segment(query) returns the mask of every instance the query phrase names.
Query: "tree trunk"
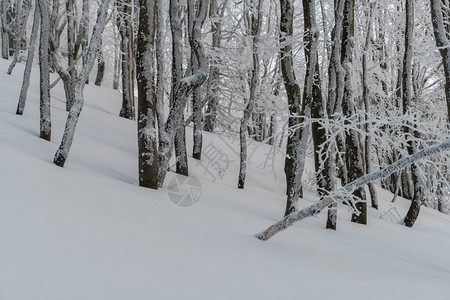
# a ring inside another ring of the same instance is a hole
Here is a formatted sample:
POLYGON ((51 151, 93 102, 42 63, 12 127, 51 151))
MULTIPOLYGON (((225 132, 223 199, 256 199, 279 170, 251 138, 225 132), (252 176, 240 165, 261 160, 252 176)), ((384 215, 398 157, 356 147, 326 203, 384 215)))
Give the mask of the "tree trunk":
POLYGON ((1 19, 2 17, 1 26, 1 32, 2 52, 2 58, 4 59, 8 59, 9 57, 9 39, 10 39, 8 30, 7 25, 8 27, 7 14, 7 0, 1 0, 1 19))
MULTIPOLYGON (((172 96, 173 102, 171 106, 167 120, 164 127, 164 133, 159 143, 158 155, 159 163, 159 172, 158 176, 159 180, 159 186, 163 185, 167 171, 170 157, 175 141, 175 136, 180 126, 184 125, 183 112, 187 102, 187 98, 192 89, 201 85, 206 79, 207 64, 206 59, 201 42, 201 29, 206 18, 208 5, 208 0, 198 0, 198 13, 193 25, 193 31, 194 49, 197 60, 199 63, 199 68, 197 72, 192 75, 180 80, 173 89, 173 94, 172 96)), ((174 21, 173 17, 178 18, 176 11, 177 0, 170 0, 171 22, 174 21)), ((173 40, 173 51, 179 50, 178 44, 182 41, 180 40, 173 40)), ((171 26, 172 30, 177 29, 173 26, 179 24, 177 19, 171 26)), ((178 53, 177 57, 173 57, 178 60, 181 59, 181 53, 178 53)), ((174 72, 177 65, 173 63, 173 67, 172 72, 174 72)))
MULTIPOLYGON (((441 53, 445 76, 445 92, 447 107, 447 121, 450 127, 450 43, 447 37, 448 31, 444 25, 443 10, 442 4, 441 0, 431 0, 431 11, 433 28, 436 41, 436 45, 441 53)), ((449 20, 447 18, 447 26, 449 20)))
POLYGON ((156 108, 157 102, 155 86, 155 74, 153 70, 155 54, 154 50, 154 45, 156 26, 156 6, 162 4, 158 1, 140 0, 139 29, 137 39, 137 50, 136 61, 137 75, 138 97, 138 123, 139 175, 139 185, 145 187, 156 189, 158 188, 157 132, 156 128, 156 108))
MULTIPOLYGON (((411 68, 413 52, 414 32, 414 1, 407 1, 406 6, 405 43, 405 52, 403 60, 403 79, 402 83, 403 93, 402 97, 403 109, 405 115, 411 107, 411 102, 413 97, 412 82, 412 68, 411 68)), ((405 225, 408 227, 412 227, 417 219, 420 212, 420 208, 423 201, 423 191, 424 185, 421 178, 421 174, 418 165, 413 163, 411 166, 411 171, 413 186, 413 198, 410 207, 404 220, 405 225)), ((412 155, 418 151, 414 141, 409 141, 407 148, 408 154, 412 155)), ((412 131, 409 126, 404 128, 405 135, 409 135, 413 136, 416 134, 412 131)))
POLYGON ((49 16, 47 4, 47 0, 39 0, 39 6, 41 19, 40 30, 39 60, 40 72, 40 138, 50 141, 51 137, 51 126, 50 103, 50 88, 49 55, 49 40, 50 36, 49 27, 49 16))
POLYGON ((98 86, 101 86, 104 76, 105 72, 105 63, 103 55, 102 46, 102 40, 100 40, 97 56, 97 75, 94 84, 98 86))
MULTIPOLYGON (((335 7, 335 25, 332 34, 332 42, 331 57, 328 72, 329 77, 327 110, 329 119, 334 119, 334 114, 341 110, 341 103, 342 101, 345 71, 341 65, 341 56, 340 56, 342 45, 341 36, 344 16, 343 16, 345 0, 337 0, 335 7)), ((328 229, 336 230, 337 222, 337 203, 331 203, 328 212, 326 227, 328 229)), ((330 183, 334 186, 335 153, 336 149, 329 147, 328 154, 328 167, 330 183)), ((335 141, 339 144, 339 138, 335 141)))
POLYGON ((55 155, 54 162, 58 166, 63 167, 65 163, 72 144, 75 133, 76 126, 84 103, 83 92, 85 84, 94 64, 98 46, 106 23, 107 17, 108 7, 111 1, 112 0, 103 0, 99 6, 97 19, 89 44, 85 59, 85 63, 79 75, 74 88, 74 102, 70 109, 66 123, 65 129, 60 146, 55 155))
POLYGON ((253 53, 253 67, 250 88, 250 96, 243 116, 240 122, 240 166, 238 182, 238 188, 243 189, 245 185, 246 170, 247 164, 247 148, 246 131, 249 119, 253 111, 256 99, 256 92, 259 86, 259 76, 260 66, 258 49, 262 23, 262 0, 258 0, 257 7, 253 1, 251 1, 250 6, 251 15, 249 16, 250 20, 250 32, 253 37, 252 51, 253 53))
MULTIPOLYGON (((287 200, 285 214, 286 216, 296 210, 300 189, 301 191, 301 179, 303 171, 304 161, 304 157, 306 149, 306 142, 308 138, 308 128, 299 129, 297 125, 302 124, 299 120, 299 115, 309 116, 300 112, 300 105, 301 99, 300 88, 296 80, 293 64, 293 58, 291 41, 290 39, 293 35, 293 26, 294 10, 292 0, 280 0, 281 17, 280 22, 280 44, 283 45, 280 50, 281 64, 281 69, 288 101, 290 115, 288 123, 289 129, 294 131, 288 135, 286 150, 286 155, 284 168, 286 177, 287 187, 287 200)), ((304 101, 303 106, 308 107, 304 101)))
POLYGON ((118 10, 121 14, 118 21, 119 31, 121 37, 122 69, 122 106, 119 116, 129 119, 135 119, 134 95, 133 66, 133 52, 134 54, 133 45, 133 34, 132 25, 130 20, 131 16, 131 8, 128 4, 117 2, 118 10))
MULTIPOLYGON (((342 38, 342 51, 341 53, 342 67, 345 71, 344 90, 342 101, 342 110, 345 117, 350 118, 355 112, 355 106, 353 93, 352 70, 354 30, 354 8, 355 0, 348 0, 345 2, 342 38)), ((358 132, 353 129, 345 133, 345 161, 347 169, 353 171, 348 173, 348 181, 353 181, 364 175, 364 164, 363 160, 362 149, 358 132)), ((354 191, 353 195, 360 200, 355 203, 355 210, 358 212, 352 214, 352 222, 363 224, 367 224, 367 206, 364 188, 360 187, 354 191)))
POLYGON ((33 23, 27 56, 27 59, 24 72, 23 81, 20 93, 19 98, 16 114, 22 115, 25 107, 26 100, 28 88, 30 83, 30 79, 32 68, 34 56, 34 52, 38 35, 39 28, 40 24, 40 14, 39 5, 37 4, 35 8, 33 23))
MULTIPOLYGON (((364 149, 365 155, 365 165, 366 175, 372 172, 371 156, 372 144, 370 133, 370 126, 368 118, 368 114, 370 113, 370 104, 369 93, 370 95, 368 80, 369 82, 368 73, 368 68, 369 54, 371 42, 371 37, 373 17, 373 10, 376 2, 371 2, 370 5, 369 20, 367 25, 367 29, 366 38, 363 57, 363 94, 364 104, 366 113, 366 117, 365 131, 366 133, 364 149)), ((378 209, 378 202, 376 190, 373 181, 368 184, 371 201, 371 206, 376 209, 378 209)))
MULTIPOLYGON (((202 134, 202 108, 199 88, 194 88, 192 92, 192 97, 193 117, 193 158, 200 160, 202 151, 202 143, 203 139, 202 134)), ((198 68, 198 64, 195 57, 195 53, 193 50, 193 23, 196 13, 195 4, 188 0, 187 4, 188 10, 189 43, 191 48, 191 53, 190 66, 192 73, 196 72, 198 68)))

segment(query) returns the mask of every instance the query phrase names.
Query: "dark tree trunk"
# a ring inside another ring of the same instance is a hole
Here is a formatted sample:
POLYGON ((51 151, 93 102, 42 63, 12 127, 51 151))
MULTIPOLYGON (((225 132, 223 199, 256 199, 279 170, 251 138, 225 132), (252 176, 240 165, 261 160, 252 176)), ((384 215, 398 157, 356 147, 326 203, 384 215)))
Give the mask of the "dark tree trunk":
POLYGON ((105 63, 103 55, 102 46, 102 41, 100 41, 100 44, 98 49, 97 58, 97 73, 96 78, 94 84, 98 86, 101 86, 104 76, 105 72, 105 63))
POLYGON ((49 17, 47 4, 47 0, 39 0, 39 6, 41 19, 40 42, 39 49, 40 83, 40 138, 50 141, 51 137, 51 126, 50 103, 50 93, 49 50, 49 39, 50 35, 49 28, 49 17))
MULTIPOLYGON (((353 51, 354 29, 354 10, 355 0, 348 0, 345 2, 342 38, 342 50, 341 55, 342 65, 345 71, 345 75, 344 92, 342 100, 342 110, 344 115, 349 118, 355 113, 355 107, 352 82, 352 61, 353 51)), ((349 130, 345 135, 345 161, 347 169, 352 171, 347 173, 348 181, 353 181, 364 175, 364 168, 362 148, 360 141, 360 136, 356 130, 349 130)), ((367 224, 367 205, 365 192, 363 187, 358 187, 353 194, 357 199, 354 209, 358 212, 352 214, 352 222, 363 224, 367 224)))
MULTIPOLYGON (((287 200, 285 214, 286 216, 296 210, 301 184, 302 169, 300 164, 302 163, 302 153, 299 152, 299 148, 302 137, 302 131, 306 131, 294 127, 300 124, 298 117, 301 113, 300 109, 301 97, 300 88, 296 80, 293 64, 291 38, 293 34, 293 28, 294 8, 291 0, 280 0, 281 17, 280 22, 280 44, 283 45, 280 50, 280 54, 281 60, 280 64, 285 88, 287 96, 289 109, 289 113, 288 127, 293 131, 288 135, 286 149, 286 154, 284 170, 286 177, 286 186, 287 200)), ((303 135, 303 141, 305 138, 306 132, 303 135)))
MULTIPOLYGON (((406 17, 405 40, 405 52, 403 60, 403 80, 402 84, 403 92, 402 98, 403 108, 403 113, 407 113, 410 108, 413 97, 412 82, 412 67, 411 69, 413 55, 414 29, 414 1, 407 1, 406 6, 406 17)), ((417 219, 420 212, 420 208, 423 201, 423 191, 424 185, 421 178, 420 170, 417 164, 415 163, 411 165, 411 171, 413 187, 413 198, 409 209, 405 218, 404 222, 407 227, 412 227, 417 219)), ((407 146, 408 154, 412 155, 418 151, 414 141, 409 141, 407 146)), ((409 127, 404 127, 405 135, 410 135, 415 136, 415 132, 409 127)))
POLYGON ((137 40, 136 67, 137 73, 138 101, 138 131, 139 185, 145 187, 156 189, 158 188, 157 130, 156 127, 156 98, 155 77, 154 68, 150 67, 155 65, 154 58, 154 42, 156 27, 156 7, 161 4, 159 1, 139 0, 140 13, 139 14, 139 26, 137 40))

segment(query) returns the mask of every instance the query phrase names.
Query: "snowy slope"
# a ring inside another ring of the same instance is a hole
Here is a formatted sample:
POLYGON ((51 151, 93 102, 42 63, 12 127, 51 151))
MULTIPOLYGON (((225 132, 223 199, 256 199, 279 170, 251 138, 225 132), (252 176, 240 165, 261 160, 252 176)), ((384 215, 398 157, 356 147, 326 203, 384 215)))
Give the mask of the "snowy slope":
MULTIPOLYGON (((351 224, 346 208, 340 209, 337 233, 324 229, 325 214, 297 224, 264 243, 252 236, 280 218, 284 210, 282 156, 278 154, 273 167, 260 165, 266 161, 270 146, 259 147, 251 157, 245 190, 236 189, 238 168, 237 141, 213 134, 205 134, 204 146, 213 152, 219 148, 231 163, 221 179, 212 165, 207 169, 208 157, 200 164, 190 159, 190 171, 201 181, 201 196, 194 206, 187 208, 177 207, 169 201, 167 186, 157 191, 137 187, 137 150, 135 122, 117 117, 120 107, 120 93, 106 88, 86 86, 86 101, 69 158, 64 169, 52 165, 52 158, 59 144, 66 116, 62 86, 58 85, 52 92, 53 137, 51 143, 39 139, 39 103, 38 71, 34 71, 24 116, 15 115, 23 68, 20 64, 9 77, 5 73, 9 62, 0 61, 0 299, 284 299, 361 299, 359 295, 364 294, 363 299, 450 299, 450 217, 425 208, 413 230, 395 223, 406 211, 408 203, 400 199, 394 205, 390 203, 392 195, 380 190, 380 212, 370 209, 369 226, 351 224)), ((305 206, 315 201, 315 196, 308 192, 300 205, 305 206)), ((174 175, 169 173, 167 183, 174 175)), ((191 128, 187 130, 190 141, 191 128)))

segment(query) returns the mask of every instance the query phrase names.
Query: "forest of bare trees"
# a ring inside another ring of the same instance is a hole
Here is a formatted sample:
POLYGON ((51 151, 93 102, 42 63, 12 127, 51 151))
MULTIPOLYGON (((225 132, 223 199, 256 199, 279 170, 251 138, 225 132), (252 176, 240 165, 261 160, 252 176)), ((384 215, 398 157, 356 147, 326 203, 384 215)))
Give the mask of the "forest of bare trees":
POLYGON ((122 105, 117 115, 135 122, 138 141, 139 186, 155 189, 164 187, 167 171, 189 176, 188 156, 202 161, 202 131, 239 136, 240 170, 236 177, 236 188, 245 189, 245 181, 253 175, 247 172, 248 144, 250 140, 267 144, 283 152, 286 187, 286 209, 281 221, 257 236, 265 241, 294 222, 328 209, 327 229, 337 229, 337 207, 344 203, 352 212, 351 222, 368 224, 368 207, 379 208, 375 185, 392 192, 394 202, 398 196, 410 200, 410 209, 401 224, 413 227, 423 205, 447 214, 450 210, 450 24, 450 1, 446 0, 238 0, 1 0, 1 55, 12 62, 7 74, 13 73, 18 62, 25 64, 22 88, 18 97, 17 115, 26 114, 26 100, 32 66, 40 66, 40 138, 51 141, 51 89, 59 83, 64 87, 68 115, 63 136, 54 158, 54 164, 63 167, 68 160, 78 121, 83 108, 85 85, 91 84, 118 89, 122 96, 122 105), (312 151, 314 159, 316 191, 321 200, 312 206, 298 211, 298 203, 303 197, 303 178, 307 151, 312 151), (193 149, 186 148, 186 134, 193 136, 193 149), (51 73, 58 74, 58 81, 50 81, 51 73))

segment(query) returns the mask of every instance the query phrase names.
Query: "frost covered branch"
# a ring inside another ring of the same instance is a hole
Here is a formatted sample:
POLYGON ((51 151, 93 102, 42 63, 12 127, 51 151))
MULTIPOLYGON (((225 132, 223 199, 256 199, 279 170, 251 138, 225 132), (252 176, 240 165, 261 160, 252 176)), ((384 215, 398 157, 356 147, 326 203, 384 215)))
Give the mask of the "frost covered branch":
POLYGON ((356 189, 370 182, 384 178, 416 162, 424 159, 428 157, 437 155, 450 150, 450 138, 438 145, 428 147, 412 155, 407 156, 395 162, 383 169, 363 176, 328 194, 312 205, 301 210, 288 215, 262 232, 255 235, 258 239, 266 241, 279 232, 284 230, 296 222, 300 221, 308 217, 316 215, 335 201, 341 202, 344 194, 351 193, 356 189))

